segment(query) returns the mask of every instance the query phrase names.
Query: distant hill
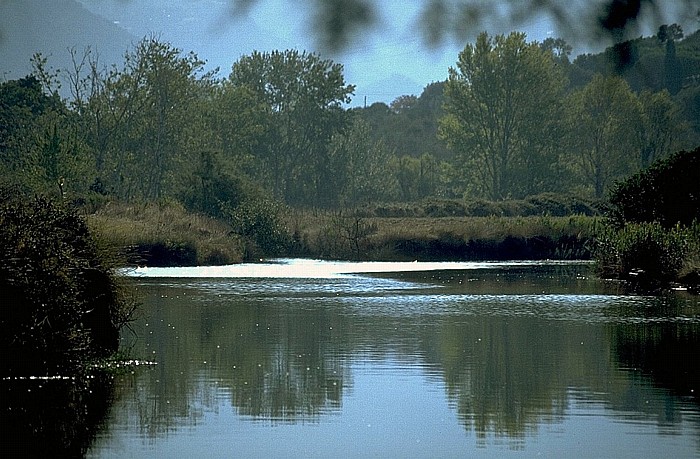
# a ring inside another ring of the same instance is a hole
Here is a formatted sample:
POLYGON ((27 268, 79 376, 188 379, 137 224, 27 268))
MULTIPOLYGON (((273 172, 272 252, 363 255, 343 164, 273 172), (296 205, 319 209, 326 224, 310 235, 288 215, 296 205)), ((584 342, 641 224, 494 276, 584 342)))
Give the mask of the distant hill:
MULTIPOLYGON (((586 85, 590 81, 595 73, 606 75, 618 73, 629 83, 632 89, 639 92, 645 89, 656 91, 668 89, 664 73, 666 62, 666 47, 658 41, 654 35, 650 37, 642 37, 622 43, 617 47, 611 47, 598 54, 584 54, 577 56, 569 70, 569 77, 573 87, 586 85), (628 62, 624 68, 616 69, 611 65, 613 53, 621 53, 627 56, 628 62)), ((685 37, 675 42, 676 65, 675 70, 681 87, 697 85, 700 74, 700 29, 686 34, 685 37)))
POLYGON ((113 23, 91 13, 74 0, 1 0, 0 7, 0 79, 4 80, 19 79, 31 71, 30 59, 34 53, 41 52, 48 60, 50 66, 57 69, 68 68, 71 62, 69 48, 75 48, 80 56, 88 45, 100 55, 99 61, 104 65, 122 62, 124 53, 138 39, 113 23))

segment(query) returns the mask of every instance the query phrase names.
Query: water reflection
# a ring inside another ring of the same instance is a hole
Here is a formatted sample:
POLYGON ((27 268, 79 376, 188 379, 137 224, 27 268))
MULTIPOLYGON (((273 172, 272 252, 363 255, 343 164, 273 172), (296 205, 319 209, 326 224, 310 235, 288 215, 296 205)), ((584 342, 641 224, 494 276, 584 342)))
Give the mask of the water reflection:
POLYGON ((0 449, 5 457, 81 457, 86 454, 97 433, 103 426, 113 399, 115 387, 111 376, 104 372, 95 370, 88 374, 69 376, 35 377, 27 378, 7 378, 0 380, 0 414, 2 435, 0 441, 0 449))
POLYGON ((486 269, 417 271, 396 273, 348 274, 307 279, 140 278, 136 281, 145 298, 146 316, 123 341, 136 357, 158 361, 158 365, 119 378, 120 397, 108 425, 92 452, 97 455, 119 454, 114 445, 126 443, 139 450, 129 439, 148 439, 141 455, 165 452, 154 446, 176 441, 183 427, 190 427, 183 449, 218 442, 224 455, 288 455, 299 442, 318 441, 320 456, 332 451, 377 454, 382 451, 413 456, 436 455, 426 441, 440 439, 443 455, 462 455, 472 447, 500 452, 536 448, 561 451, 563 438, 570 441, 595 429, 579 430, 589 419, 608 428, 591 436, 606 447, 601 453, 676 452, 685 455, 699 453, 698 369, 693 364, 700 342, 700 311, 696 297, 659 298, 627 296, 589 276, 586 265, 528 267, 500 265, 486 269), (212 435, 236 427, 237 441, 230 443, 212 435), (257 425, 290 427, 294 439, 279 429, 255 430, 257 425), (413 435, 425 442, 408 448, 404 440, 413 435), (275 449, 269 439, 278 435, 287 442, 275 449))

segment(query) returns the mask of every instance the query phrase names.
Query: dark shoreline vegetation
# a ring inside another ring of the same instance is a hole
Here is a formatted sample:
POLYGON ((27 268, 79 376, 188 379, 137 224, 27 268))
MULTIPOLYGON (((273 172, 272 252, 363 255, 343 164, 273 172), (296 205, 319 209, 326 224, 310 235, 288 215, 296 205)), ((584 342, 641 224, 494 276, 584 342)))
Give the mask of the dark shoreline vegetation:
POLYGON ((110 357, 118 350, 120 329, 128 322, 136 307, 115 274, 116 264, 98 246, 83 218, 63 204, 40 196, 30 197, 13 187, 0 187, 0 289, 2 293, 3 309, 0 321, 0 351, 3 355, 2 377, 70 373, 83 370, 87 363, 110 357))
POLYGON ((664 288, 671 283, 682 283, 697 288, 700 284, 700 146, 692 151, 681 151, 655 162, 650 166, 617 183, 610 192, 607 224, 605 230, 597 235, 595 254, 600 276, 618 278, 644 289, 664 288))

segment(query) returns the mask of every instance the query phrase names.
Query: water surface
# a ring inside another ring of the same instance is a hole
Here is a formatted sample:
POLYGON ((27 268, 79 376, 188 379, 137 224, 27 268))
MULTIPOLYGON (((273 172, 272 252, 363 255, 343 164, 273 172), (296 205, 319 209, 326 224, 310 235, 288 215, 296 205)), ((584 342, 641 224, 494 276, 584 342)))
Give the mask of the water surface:
POLYGON ((556 457, 694 457, 700 455, 700 407, 697 360, 700 349, 700 307, 696 296, 680 294, 659 297, 624 294, 617 285, 596 280, 585 263, 338 263, 281 259, 273 263, 213 268, 142 268, 128 272, 144 301, 143 315, 123 337, 123 345, 134 359, 153 364, 136 366, 115 378, 113 403, 87 454, 91 457, 397 457, 533 456, 556 457))

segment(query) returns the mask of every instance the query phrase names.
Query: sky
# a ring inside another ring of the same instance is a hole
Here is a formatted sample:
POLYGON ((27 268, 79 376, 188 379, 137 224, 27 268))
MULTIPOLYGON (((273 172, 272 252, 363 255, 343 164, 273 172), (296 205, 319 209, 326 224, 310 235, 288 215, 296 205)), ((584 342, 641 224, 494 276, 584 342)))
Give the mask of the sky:
MULTIPOLYGON (((536 14, 517 24, 504 20, 495 21, 470 28, 471 37, 447 38, 434 48, 427 44, 419 26, 420 11, 429 0, 376 0, 379 16, 370 30, 358 30, 351 38, 349 46, 340 53, 331 53, 321 48, 311 25, 315 12, 310 6, 316 3, 308 0, 255 0, 245 14, 233 14, 234 0, 76 0, 88 10, 130 33, 138 39, 152 33, 186 52, 193 51, 208 62, 208 69, 220 67, 220 76, 227 77, 233 63, 254 50, 263 51, 294 49, 311 51, 344 65, 344 74, 347 82, 356 86, 353 106, 380 101, 388 103, 402 94, 419 95, 424 87, 433 82, 446 80, 450 66, 454 66, 460 51, 483 29, 492 35, 516 30, 525 32, 529 41, 541 41, 548 37, 564 37, 574 48, 574 53, 601 51, 606 44, 574 42, 545 14, 536 14)), ((590 3, 590 0, 567 0, 567 4, 590 3)), ((670 12, 667 23, 680 21, 670 12)), ((655 33, 654 25, 645 35, 655 33)))
MULTIPOLYGON (((448 39, 435 48, 427 45, 419 27, 419 15, 423 2, 400 0, 382 0, 380 14, 370 31, 359 31, 351 38, 349 46, 340 53, 329 53, 319 47, 317 37, 310 29, 314 11, 309 11, 305 1, 259 0, 244 14, 233 14, 231 0, 152 0, 147 2, 139 0, 79 0, 87 9, 112 21, 137 37, 153 32, 185 51, 193 51, 208 62, 209 68, 219 67, 222 75, 227 77, 233 63, 240 57, 254 50, 263 51, 294 49, 311 51, 344 65, 344 74, 347 82, 356 86, 355 104, 390 101, 403 94, 419 94, 425 86, 433 82, 446 80, 449 66, 454 66, 459 52, 466 43, 448 39)), ((520 26, 520 30, 526 31, 529 40, 542 40, 555 34, 554 28, 548 18, 540 17, 520 26)), ((497 32, 508 32, 510 28, 501 26, 497 32)))

